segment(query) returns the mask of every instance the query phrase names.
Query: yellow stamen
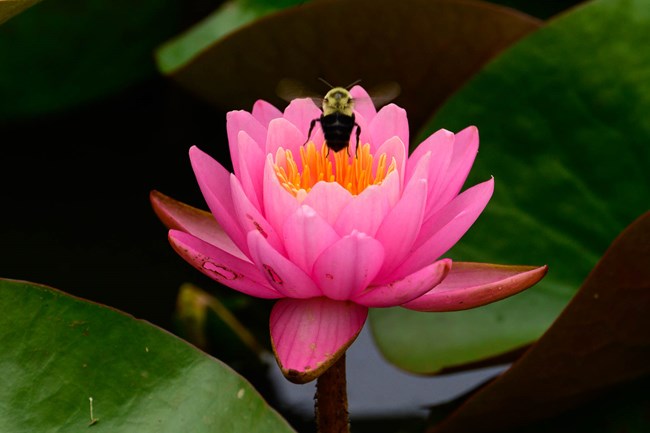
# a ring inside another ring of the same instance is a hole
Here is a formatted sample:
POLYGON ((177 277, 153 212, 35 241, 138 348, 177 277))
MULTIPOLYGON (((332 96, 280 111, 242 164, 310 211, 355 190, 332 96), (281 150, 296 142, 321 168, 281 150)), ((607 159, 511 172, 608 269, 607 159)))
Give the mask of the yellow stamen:
POLYGON ((284 188, 297 197, 301 189, 308 193, 316 183, 321 181, 338 183, 354 195, 360 194, 367 186, 381 184, 388 174, 397 168, 394 157, 388 167, 386 154, 379 155, 376 168, 373 173, 374 156, 370 153, 370 145, 366 144, 359 147, 357 155, 348 156, 348 148, 335 153, 329 150, 324 143, 319 151, 316 150, 316 145, 311 141, 300 148, 300 166, 296 161, 291 151, 280 148, 276 151, 274 168, 277 176, 284 188))

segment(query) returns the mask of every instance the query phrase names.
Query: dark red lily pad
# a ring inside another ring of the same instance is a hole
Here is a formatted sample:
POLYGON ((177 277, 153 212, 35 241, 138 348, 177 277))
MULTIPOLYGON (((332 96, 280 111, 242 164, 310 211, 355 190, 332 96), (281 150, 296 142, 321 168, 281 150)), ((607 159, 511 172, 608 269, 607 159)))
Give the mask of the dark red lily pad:
POLYGON ((185 87, 223 109, 248 108, 258 99, 270 100, 277 104, 281 102, 275 94, 276 85, 284 78, 298 79, 318 91, 326 89, 316 79, 321 77, 336 85, 346 85, 358 79, 369 89, 384 82, 393 81, 401 85, 402 93, 396 102, 408 109, 412 128, 416 128, 449 96, 496 54, 540 26, 540 21, 522 13, 491 4, 474 1, 444 0, 411 0, 398 2, 387 0, 331 0, 300 5, 265 17, 248 26, 215 41, 206 49, 189 36, 180 38, 162 48, 158 58, 165 57, 165 50, 184 53, 177 58, 188 59, 175 63, 167 61, 161 69, 185 87))
POLYGON ((587 400, 614 385, 650 374, 650 267, 650 212, 643 215, 627 228, 612 244, 573 299, 547 332, 508 371, 473 395, 454 413, 431 431, 437 433, 469 431, 478 433, 500 431, 558 414, 587 400))

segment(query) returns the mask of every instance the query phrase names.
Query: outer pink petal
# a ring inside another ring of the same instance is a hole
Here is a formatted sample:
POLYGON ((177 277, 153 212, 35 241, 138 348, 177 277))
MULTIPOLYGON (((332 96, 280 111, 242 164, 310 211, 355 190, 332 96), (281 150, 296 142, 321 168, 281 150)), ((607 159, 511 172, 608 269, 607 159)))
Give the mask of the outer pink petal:
POLYGON ((492 194, 494 186, 493 178, 469 189, 460 195, 431 218, 423 223, 420 234, 414 245, 415 250, 411 253, 391 277, 398 278, 411 273, 431 263, 443 254, 460 239, 476 220, 487 204, 492 194))
POLYGON ((240 175, 239 166, 239 149, 238 136, 240 131, 245 131, 263 150, 266 137, 266 129, 251 113, 244 111, 232 111, 227 113, 227 133, 231 158, 233 165, 233 170, 236 175, 240 175))
POLYGON ((382 285, 369 287, 353 299, 354 302, 369 307, 391 307, 403 304, 419 297, 428 292, 442 282, 452 267, 452 263, 450 259, 444 259, 431 264, 424 268, 397 281, 382 285))
POLYGON ((284 188, 280 183, 274 171, 272 158, 269 154, 264 169, 264 200, 265 216, 267 220, 274 228, 281 239, 283 235, 283 226, 286 218, 298 208, 299 204, 295 197, 284 188))
POLYGON ((400 265, 410 250, 418 235, 422 224, 427 197, 427 182, 423 178, 409 184, 400 200, 384 219, 375 236, 377 240, 381 242, 385 250, 385 256, 383 266, 378 278, 381 282, 382 277, 388 275, 400 265))
POLYGON ((233 202, 233 206, 237 215, 240 226, 243 232, 247 233, 252 230, 257 231, 263 235, 274 248, 283 253, 284 251, 283 243, 275 230, 266 219, 251 202, 246 195, 238 179, 232 174, 230 179, 233 202))
POLYGON ((308 275, 294 263, 289 260, 272 247, 260 232, 254 230, 248 233, 248 240, 250 252, 254 263, 270 284, 273 287, 280 293, 288 297, 301 299, 322 296, 322 292, 320 290, 308 275))
POLYGON ((233 289, 252 296, 268 299, 279 298, 283 296, 271 287, 264 279, 257 267, 250 262, 242 260, 187 233, 175 230, 169 230, 169 240, 174 250, 197 269, 209 277, 233 289))
POLYGON ((381 186, 371 185, 361 192, 362 193, 352 199, 341 211, 334 227, 339 235, 344 236, 355 230, 374 236, 376 232, 390 208, 389 200, 381 186))
POLYGON ((354 232, 334 243, 321 254, 314 263, 312 275, 322 290, 324 295, 331 299, 342 300, 347 300, 367 287, 377 274, 384 260, 384 249, 381 243, 371 237, 359 232, 354 232))
POLYGON ((415 245, 416 249, 437 233, 452 220, 459 216, 465 215, 469 213, 477 217, 482 211, 491 197, 494 189, 494 179, 492 178, 466 190, 455 198, 443 208, 433 215, 425 219, 422 225, 421 230, 415 245))
POLYGON ((451 271, 441 284, 419 298, 407 303, 401 306, 412 310, 437 312, 465 310, 497 301, 516 294, 537 283, 547 273, 547 266, 538 267, 528 266, 509 266, 480 263, 454 262, 451 271))
POLYGON ((277 149, 282 148, 286 150, 290 150, 300 167, 299 149, 306 141, 306 134, 304 134, 295 126, 289 121, 283 118, 278 118, 271 121, 269 125, 265 152, 272 155, 276 154, 277 149))
POLYGON ((317 107, 311 99, 307 98, 293 99, 284 111, 284 118, 292 123, 302 133, 306 141, 310 124, 312 120, 320 118, 322 114, 321 110, 317 107))
POLYGON ((455 138, 454 134, 449 131, 444 129, 440 129, 431 135, 420 144, 416 148, 408 158, 406 170, 406 180, 408 181, 412 176, 417 165, 422 157, 429 152, 433 155, 434 160, 442 159, 448 161, 442 167, 438 166, 437 171, 441 168, 445 169, 440 175, 444 177, 446 173, 451 156, 449 154, 453 148, 453 145, 455 138))
POLYGON ((231 174, 216 161, 193 145, 189 152, 192 165, 198 183, 204 197, 212 213, 219 224, 244 254, 248 252, 247 242, 243 233, 239 225, 237 216, 233 210, 234 208, 230 184, 230 178, 231 174))
POLYGON ((270 322, 271 341, 279 365, 284 375, 291 381, 297 383, 306 383, 318 377, 340 358, 361 330, 367 317, 368 308, 349 302, 332 300, 325 298, 313 298, 304 300, 282 299, 275 304, 271 313, 270 322))
POLYGON ((406 147, 399 137, 394 136, 385 142, 377 149, 373 163, 373 174, 375 174, 380 155, 386 154, 386 166, 388 167, 393 159, 394 157, 396 164, 396 168, 400 176, 400 185, 404 185, 404 179, 406 156, 406 147))
POLYGON ((270 121, 276 118, 282 117, 282 112, 271 104, 263 100, 257 100, 253 106, 252 113, 253 117, 258 120, 263 127, 268 128, 270 121))
POLYGON ((355 111, 363 116, 367 121, 371 121, 375 116, 377 112, 372 100, 367 92, 361 86, 355 85, 350 91, 354 101, 354 107, 355 111))
POLYGON ((303 269, 307 274, 311 274, 314 262, 321 253, 327 248, 340 239, 332 227, 314 210, 308 206, 303 205, 287 218, 283 229, 284 237, 284 243, 289 259, 303 269))
POLYGON ((157 191, 150 192, 150 199, 155 212, 167 228, 178 230, 189 233, 198 238, 221 249, 234 256, 245 261, 250 261, 242 251, 232 241, 210 213, 193 207, 173 199, 157 191))
POLYGON ((303 202, 312 208, 332 226, 338 218, 341 211, 353 198, 351 193, 336 182, 317 182, 309 192, 303 202))
POLYGON ((263 183, 262 181, 265 158, 261 149, 245 131, 241 131, 238 136, 239 142, 239 162, 240 172, 239 179, 246 195, 253 204, 260 212, 264 213, 263 202, 263 183))
MULTIPOLYGON (((394 104, 388 104, 379 110, 377 114, 371 121, 369 126, 374 146, 378 146, 394 136, 400 137, 402 143, 409 144, 409 129, 406 111, 394 104)), ((377 148, 375 147, 373 151, 377 148)))
POLYGON ((454 146, 453 152, 449 166, 445 174, 445 181, 441 186, 436 200, 437 206, 427 210, 427 215, 436 211, 451 200, 458 194, 466 180, 478 152, 479 141, 478 128, 471 126, 461 131, 455 135, 454 146))

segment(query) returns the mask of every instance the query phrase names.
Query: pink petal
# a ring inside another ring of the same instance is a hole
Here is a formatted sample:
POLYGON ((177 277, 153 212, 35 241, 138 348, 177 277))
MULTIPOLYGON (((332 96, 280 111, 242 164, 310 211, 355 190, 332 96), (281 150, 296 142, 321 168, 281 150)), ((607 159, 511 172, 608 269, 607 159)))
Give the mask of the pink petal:
POLYGON ((427 210, 427 214, 431 213, 436 211, 451 200, 458 194, 466 180, 478 152, 479 140, 478 129, 474 126, 469 126, 455 135, 453 152, 449 166, 445 174, 445 182, 441 185, 436 201, 439 205, 427 210))
POLYGON ((350 298, 367 287, 377 274, 384 260, 384 249, 381 243, 371 237, 359 232, 354 232, 334 243, 321 254, 315 261, 312 274, 314 279, 322 290, 324 295, 332 299, 345 300, 350 298))
POLYGON ((371 185, 361 192, 362 193, 355 197, 341 211, 334 227, 339 235, 344 236, 355 230, 357 230, 373 237, 376 232, 390 208, 390 204, 387 196, 381 186, 371 185))
POLYGON ((408 181, 412 176, 417 165, 422 157, 429 152, 433 155, 434 160, 442 159, 448 161, 443 166, 446 170, 441 174, 444 176, 450 160, 450 149, 453 149, 453 145, 455 138, 454 134, 444 129, 440 129, 434 133, 416 147, 412 154, 408 158, 406 170, 406 180, 408 181))
POLYGON ((402 143, 409 144, 409 129, 406 111, 394 104, 388 104, 379 110, 377 114, 372 120, 369 125, 370 131, 374 145, 378 146, 394 136, 400 137, 402 143))
POLYGON ((267 299, 273 299, 283 297, 277 291, 270 287, 255 265, 248 261, 242 260, 215 246, 209 244, 187 233, 175 230, 169 230, 169 240, 174 250, 193 266, 207 276, 222 284, 240 292, 256 297, 267 299))
POLYGON ((272 287, 285 296, 299 299, 322 296, 322 292, 305 272, 296 265, 274 249, 264 236, 256 230, 254 230, 248 233, 248 243, 252 259, 259 270, 266 278, 272 287))
POLYGON ((332 300, 325 298, 313 298, 304 300, 284 299, 276 302, 271 313, 270 322, 271 341, 279 365, 284 375, 291 381, 297 383, 306 383, 316 378, 336 362, 354 340, 364 325, 368 309, 350 302, 332 300))
POLYGON ((266 219, 250 201, 244 192, 240 182, 233 174, 230 178, 231 188, 231 194, 233 198, 233 205, 241 228, 243 232, 247 233, 251 231, 257 231, 268 240, 271 245, 280 252, 284 253, 284 249, 283 244, 276 231, 266 219))
POLYGON ((422 224, 427 197, 427 180, 421 180, 409 183, 401 199, 384 219, 375 237, 384 246, 385 254, 383 266, 379 276, 379 280, 393 271, 397 266, 401 264, 413 245, 420 230, 422 224))
POLYGON ((365 120, 370 121, 374 118, 377 112, 371 98, 367 92, 361 86, 355 85, 350 91, 353 98, 354 104, 354 110, 365 118, 365 120))
POLYGON ((301 169, 299 148, 306 143, 306 134, 304 134, 295 126, 289 121, 283 118, 278 118, 271 121, 269 125, 265 153, 275 155, 278 148, 282 148, 291 151, 299 166, 301 169))
POLYGON ((414 251, 406 258, 404 262, 395 272, 392 278, 397 278, 411 273, 431 263, 443 254, 460 239, 476 220, 487 204, 493 192, 494 185, 493 178, 467 190, 460 195, 423 224, 419 235, 414 245, 414 251))
MULTIPOLYGON (((372 137, 370 132, 369 123, 364 116, 359 113, 355 113, 355 120, 360 130, 360 135, 359 142, 360 146, 361 146, 367 143, 371 143, 371 153, 374 153, 374 149, 379 145, 373 144, 372 137)), ((350 154, 356 151, 356 129, 354 129, 351 135, 350 140, 350 154)))
POLYGON ((400 185, 404 184, 405 165, 406 159, 406 147, 399 137, 394 136, 385 142, 377 149, 373 163, 373 174, 375 174, 379 158, 382 154, 386 154, 386 168, 390 165, 393 158, 395 159, 396 165, 396 169, 400 176, 400 185))
POLYGON ((279 181, 273 167, 273 159, 269 154, 264 169, 264 202, 265 216, 267 220, 274 228, 280 238, 283 236, 283 226, 286 219, 291 214, 298 208, 299 204, 295 197, 282 186, 279 181))
POLYGON ((233 165, 233 170, 236 175, 240 175, 239 166, 239 148, 238 137, 240 131, 245 131, 263 150, 266 137, 266 129, 251 113, 244 111, 232 111, 227 113, 227 121, 226 128, 231 158, 233 165))
POLYGON ((307 274, 311 274, 314 262, 319 255, 328 247, 340 239, 332 227, 314 210, 308 206, 303 205, 287 218, 283 229, 284 237, 284 245, 290 260, 302 268, 307 274))
POLYGON ((265 158, 261 149, 245 131, 241 131, 238 136, 239 142, 239 160, 240 174, 238 177, 242 185, 245 194, 253 204, 260 212, 264 212, 263 203, 263 185, 262 181, 265 158))
POLYGON ((369 287, 353 299, 354 302, 369 307, 390 307, 400 305, 418 298, 435 287, 443 281, 452 267, 452 263, 450 259, 443 259, 419 270, 397 281, 382 285, 369 287))
POLYGON ((157 191, 150 192, 150 199, 155 212, 167 228, 178 230, 189 233, 205 242, 209 243, 242 260, 249 261, 245 254, 232 241, 210 213, 193 207, 173 199, 157 191))
POLYGON ((304 141, 306 141, 311 121, 320 118, 322 114, 321 110, 317 107, 311 99, 307 98, 293 99, 284 111, 284 118, 292 123, 304 136, 304 141))
POLYGON ((331 225, 335 223, 341 211, 353 198, 351 193, 336 182, 317 182, 309 192, 302 203, 312 208, 331 225))
POLYGON ((412 310, 436 312, 464 310, 488 304, 516 294, 537 283, 547 273, 547 266, 536 267, 532 266, 511 266, 480 263, 454 262, 451 271, 441 284, 419 298, 407 303, 401 306, 412 310))
POLYGON ((231 174, 216 161, 196 147, 194 145, 189 151, 192 167, 203 195, 214 217, 219 224, 238 247, 242 251, 247 255, 248 249, 247 242, 238 222, 234 209, 230 184, 230 178, 231 174))
POLYGON ((282 112, 271 104, 263 100, 257 100, 253 106, 252 113, 253 116, 263 127, 268 128, 270 121, 276 118, 282 117, 282 112))

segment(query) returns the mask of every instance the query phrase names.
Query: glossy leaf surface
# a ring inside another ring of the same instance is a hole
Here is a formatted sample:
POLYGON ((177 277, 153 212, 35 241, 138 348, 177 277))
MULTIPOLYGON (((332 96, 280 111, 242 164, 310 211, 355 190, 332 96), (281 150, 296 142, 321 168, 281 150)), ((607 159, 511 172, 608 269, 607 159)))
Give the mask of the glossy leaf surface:
POLYGON ((282 104, 274 92, 278 83, 287 78, 299 80, 319 94, 326 91, 325 86, 316 80, 319 76, 336 85, 346 85, 360 78, 365 88, 369 89, 386 82, 397 82, 403 90, 396 102, 408 109, 411 126, 418 125, 457 88, 495 54, 538 27, 539 21, 526 15, 491 4, 471 1, 439 0, 412 0, 396 2, 385 0, 334 0, 308 3, 271 15, 222 38, 219 29, 197 29, 170 43, 159 52, 159 67, 185 87, 219 107, 226 109, 249 108, 259 98, 282 104), (211 45, 206 46, 206 38, 196 36, 210 33, 214 34, 211 45))
POLYGON ((647 169, 650 163, 650 51, 637 49, 650 39, 650 3, 641 1, 602 0, 571 11, 513 47, 489 65, 445 105, 427 127, 427 133, 442 127, 455 131, 474 123, 482 135, 479 154, 467 184, 495 176, 495 193, 481 217, 449 255, 454 259, 508 264, 549 265, 548 275, 536 286, 513 298, 466 312, 438 314, 411 313, 400 309, 372 311, 372 327, 381 350, 391 362, 415 372, 430 373, 495 357, 523 347, 540 337, 575 293, 613 239, 639 215, 646 211, 650 202, 650 180, 647 169))
POLYGON ((222 431, 235 432, 293 432, 291 428, 274 410, 270 408, 248 382, 222 363, 158 328, 114 310, 72 297, 50 288, 23 282, 0 280, 0 368, 4 377, 0 393, 0 431, 16 433, 39 432, 84 431, 91 423, 89 398, 93 398, 93 432, 173 432, 190 431, 194 433, 222 431))

